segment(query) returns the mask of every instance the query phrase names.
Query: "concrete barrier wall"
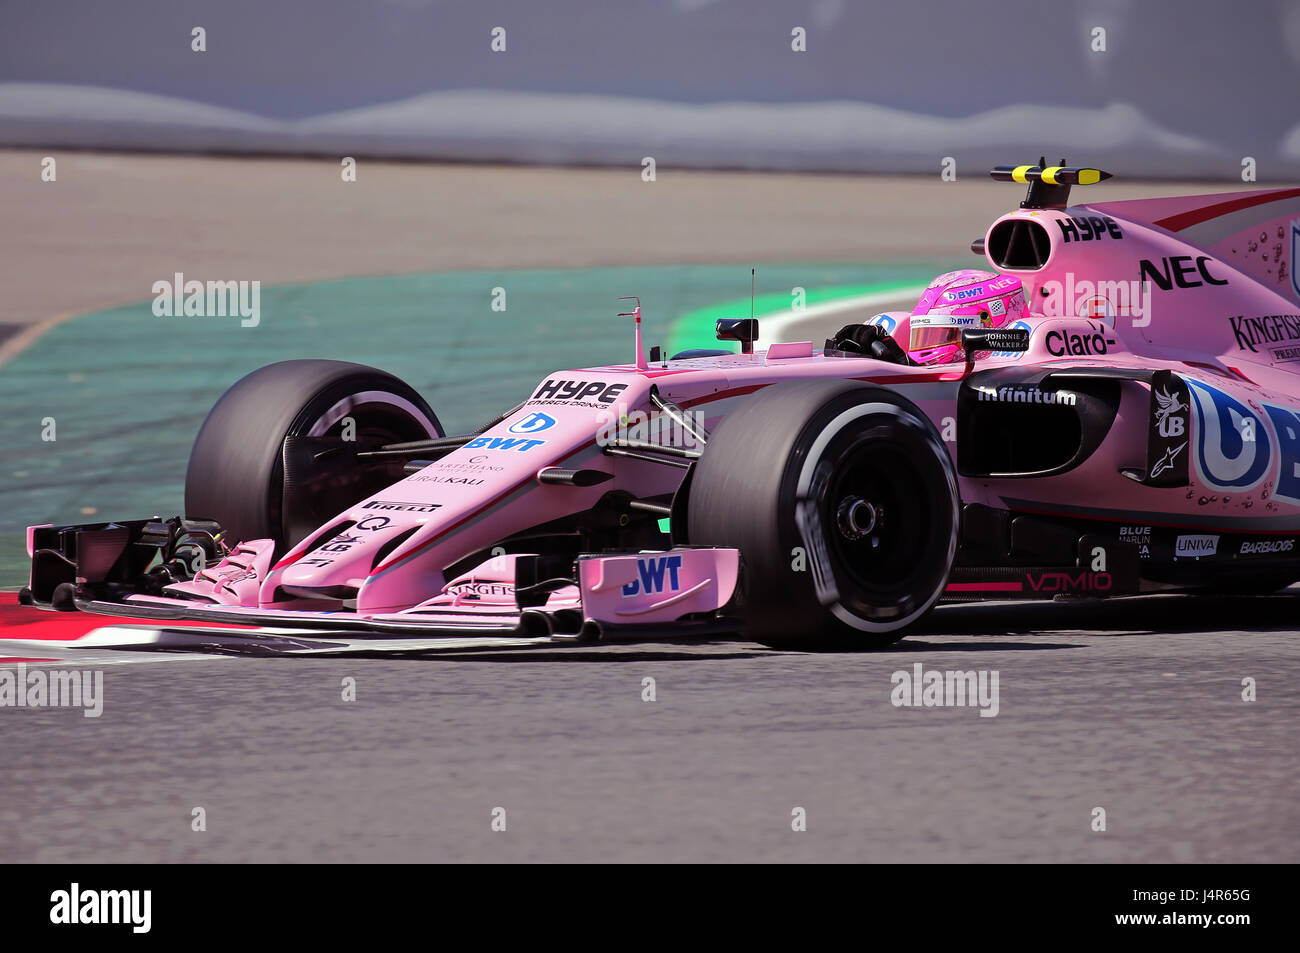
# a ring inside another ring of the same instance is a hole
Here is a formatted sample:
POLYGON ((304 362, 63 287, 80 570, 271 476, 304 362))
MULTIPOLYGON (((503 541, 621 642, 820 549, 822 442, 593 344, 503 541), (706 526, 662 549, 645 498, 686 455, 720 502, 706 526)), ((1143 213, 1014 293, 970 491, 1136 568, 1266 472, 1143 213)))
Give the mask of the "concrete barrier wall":
POLYGON ((1067 157, 1131 176, 1203 176, 1240 181, 1243 160, 1253 158, 1260 182, 1300 179, 1300 111, 1294 103, 1300 72, 1300 4, 1294 1, 1094 0, 1044 4, 1038 0, 1006 0, 994 6, 951 0, 881 3, 862 0, 681 0, 436 2, 432 0, 64 0, 22 4, 12 0, 0 6, 0 144, 13 146, 269 152, 554 163, 637 164, 652 155, 660 169, 674 166, 938 173, 945 156, 954 158, 959 175, 998 162, 1067 157), (205 52, 192 50, 194 27, 205 30, 205 52), (804 30, 806 50, 793 50, 795 28, 804 30))

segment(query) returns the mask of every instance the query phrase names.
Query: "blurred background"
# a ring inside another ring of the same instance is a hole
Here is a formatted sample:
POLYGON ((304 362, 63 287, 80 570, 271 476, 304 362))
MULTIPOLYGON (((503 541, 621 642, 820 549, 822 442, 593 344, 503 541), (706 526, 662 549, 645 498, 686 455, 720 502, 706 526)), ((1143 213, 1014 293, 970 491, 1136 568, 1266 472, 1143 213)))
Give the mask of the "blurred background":
POLYGON ((929 173, 942 155, 982 166, 1047 149, 1124 167, 1126 175, 1238 177, 1242 156, 1257 159, 1260 180, 1294 177, 1300 166, 1300 118, 1293 101, 1300 56, 1300 6, 1291 0, 1255 0, 1243 6, 1211 1, 1072 0, 1056 4, 1010 0, 991 6, 951 0, 892 3, 845 0, 628 0, 614 4, 561 0, 540 4, 511 0, 273 0, 73 0, 3 4, 6 28, 0 39, 0 143, 11 145, 315 154, 575 164, 627 164, 652 153, 665 166, 929 173), (205 52, 190 49, 194 27, 205 30, 205 52))

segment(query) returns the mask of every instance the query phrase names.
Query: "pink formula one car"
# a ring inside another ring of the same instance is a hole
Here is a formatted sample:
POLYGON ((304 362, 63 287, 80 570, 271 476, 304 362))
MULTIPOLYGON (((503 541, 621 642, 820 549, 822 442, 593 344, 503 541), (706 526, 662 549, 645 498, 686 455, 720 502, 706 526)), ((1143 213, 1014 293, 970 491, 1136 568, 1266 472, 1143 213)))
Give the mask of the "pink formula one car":
POLYGON ((431 408, 408 386, 377 369, 330 361, 291 361, 264 367, 236 383, 216 404, 197 437, 187 472, 186 518, 30 528, 28 604, 163 619, 196 619, 313 630, 402 633, 491 644, 732 631, 778 647, 889 645, 939 600, 1109 597, 1180 588, 1266 592, 1300 580, 1300 282, 1300 188, 1070 206, 1070 189, 1109 177, 1096 170, 1045 165, 995 168, 994 178, 1028 184, 1028 198, 972 245, 994 273, 936 283, 899 342, 899 317, 845 327, 822 348, 794 341, 755 351, 757 321, 718 321, 718 338, 741 342, 741 351, 644 356, 638 302, 634 363, 550 373, 515 407, 471 435, 445 436, 431 408))

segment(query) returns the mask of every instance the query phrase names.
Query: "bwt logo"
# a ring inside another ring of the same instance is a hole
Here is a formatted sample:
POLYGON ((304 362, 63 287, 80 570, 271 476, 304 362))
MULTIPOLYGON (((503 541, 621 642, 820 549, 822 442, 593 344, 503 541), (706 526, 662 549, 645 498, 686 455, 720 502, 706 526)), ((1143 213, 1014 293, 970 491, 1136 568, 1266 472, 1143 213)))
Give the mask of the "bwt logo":
POLYGON ((882 327, 888 334, 892 335, 896 329, 898 324, 898 318, 887 313, 882 313, 870 319, 867 323, 871 325, 876 325, 882 327))
POLYGON ((682 555, 637 559, 638 578, 622 586, 622 596, 627 598, 639 595, 678 591, 680 587, 679 573, 682 563, 682 555))
POLYGON ((480 437, 468 442, 465 447, 471 449, 486 449, 508 451, 525 452, 539 446, 544 445, 546 441, 539 439, 509 438, 500 437, 480 437))
MULTIPOLYGON (((1241 401, 1221 390, 1198 381, 1188 380, 1197 425, 1194 461, 1201 481, 1214 489, 1229 491, 1244 491, 1252 489, 1263 480, 1273 464, 1272 441, 1262 417, 1241 401)), ((1284 467, 1279 480, 1279 491, 1285 495, 1288 490, 1286 476, 1293 471, 1284 467)), ((1296 462, 1293 455, 1288 463, 1296 462)))
POLYGON ((552 428, 556 423, 556 419, 544 413, 534 412, 509 427, 509 432, 517 434, 530 434, 539 432, 552 428))
POLYGON ((1300 413, 1293 409, 1262 402, 1256 406, 1262 413, 1217 388, 1199 381, 1187 380, 1193 400, 1195 445, 1194 462, 1201 481, 1212 488, 1227 491, 1249 491, 1262 482, 1269 473, 1275 474, 1276 484, 1268 495, 1274 500, 1300 506, 1300 413))

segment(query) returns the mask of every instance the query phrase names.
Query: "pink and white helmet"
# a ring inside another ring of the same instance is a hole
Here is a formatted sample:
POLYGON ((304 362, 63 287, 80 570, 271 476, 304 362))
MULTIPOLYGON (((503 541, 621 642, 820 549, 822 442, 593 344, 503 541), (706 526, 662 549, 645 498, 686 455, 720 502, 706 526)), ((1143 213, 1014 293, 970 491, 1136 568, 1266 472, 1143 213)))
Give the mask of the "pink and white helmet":
POLYGON ((906 342, 896 333, 912 361, 918 364, 952 363, 964 359, 960 334, 964 328, 997 328, 1024 317, 1028 310, 1020 278, 974 269, 963 269, 939 275, 925 290, 909 318, 906 342))

